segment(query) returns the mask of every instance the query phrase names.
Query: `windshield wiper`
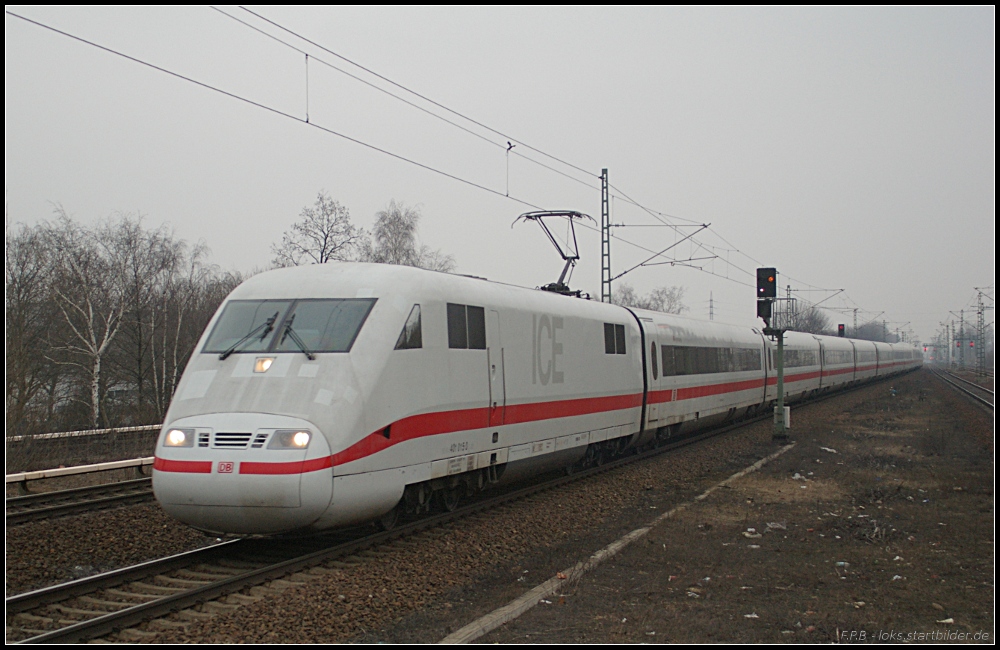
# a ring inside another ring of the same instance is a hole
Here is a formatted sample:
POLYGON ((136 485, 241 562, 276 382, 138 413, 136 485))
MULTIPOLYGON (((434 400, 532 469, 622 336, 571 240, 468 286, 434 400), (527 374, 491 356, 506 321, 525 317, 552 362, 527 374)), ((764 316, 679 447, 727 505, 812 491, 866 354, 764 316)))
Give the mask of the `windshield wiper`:
POLYGON ((310 352, 306 347, 304 343, 298 335, 292 328, 292 324, 295 318, 296 314, 293 314, 289 319, 286 324, 279 346, 284 343, 285 339, 290 336, 292 339, 309 360, 315 360, 315 355, 310 352))
POLYGON ((263 323, 245 336, 219 355, 219 360, 224 360, 234 352, 243 344, 253 338, 259 332, 263 329, 258 340, 263 341, 267 334, 273 330, 275 321, 278 317, 279 313, 275 311, 274 315, 269 318, 263 323))

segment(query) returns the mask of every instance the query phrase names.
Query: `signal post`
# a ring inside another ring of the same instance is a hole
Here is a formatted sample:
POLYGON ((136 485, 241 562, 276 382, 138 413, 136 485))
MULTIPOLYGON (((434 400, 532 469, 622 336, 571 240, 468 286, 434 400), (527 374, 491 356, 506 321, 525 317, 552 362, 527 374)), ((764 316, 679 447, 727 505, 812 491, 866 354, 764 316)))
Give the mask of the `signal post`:
POLYGON ((783 339, 784 329, 771 327, 772 309, 773 303, 777 299, 776 286, 776 279, 777 273, 774 267, 757 268, 757 315, 764 320, 765 326, 763 333, 767 336, 772 337, 777 343, 776 363, 777 393, 777 403, 774 414, 774 430, 772 439, 777 442, 786 442, 789 438, 787 431, 787 415, 784 404, 783 383, 783 339))

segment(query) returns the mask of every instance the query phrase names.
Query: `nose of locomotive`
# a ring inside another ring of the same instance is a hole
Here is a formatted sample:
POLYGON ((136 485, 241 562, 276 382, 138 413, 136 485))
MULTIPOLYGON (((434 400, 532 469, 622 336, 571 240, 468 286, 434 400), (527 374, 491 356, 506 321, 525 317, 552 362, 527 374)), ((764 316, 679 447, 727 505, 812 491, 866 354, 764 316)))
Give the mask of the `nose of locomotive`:
POLYGON ((202 415, 176 420, 164 426, 157 443, 153 471, 153 487, 156 498, 169 515, 191 526, 212 533, 245 534, 272 534, 306 528, 318 519, 331 502, 333 483, 332 460, 327 442, 318 427, 302 419, 264 414, 231 413, 202 415))

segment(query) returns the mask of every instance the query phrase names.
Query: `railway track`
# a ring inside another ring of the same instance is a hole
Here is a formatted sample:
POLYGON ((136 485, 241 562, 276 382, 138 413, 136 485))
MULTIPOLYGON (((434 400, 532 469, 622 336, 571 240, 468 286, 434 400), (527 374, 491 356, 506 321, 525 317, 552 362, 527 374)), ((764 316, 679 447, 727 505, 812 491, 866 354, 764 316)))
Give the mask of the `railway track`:
POLYGON ((932 368, 931 372, 941 380, 973 401, 992 411, 994 410, 994 391, 990 390, 975 383, 964 379, 947 371, 932 368))
POLYGON ((976 388, 992 396, 994 391, 974 381, 972 381, 960 375, 947 370, 943 370, 948 376, 959 381, 963 384, 976 388))
MULTIPOLYGON (((7 601, 7 642, 52 643, 78 642, 98 637, 174 611, 184 611, 192 605, 221 597, 250 585, 276 577, 267 570, 287 573, 285 566, 290 559, 314 554, 328 540, 296 541, 282 540, 236 540, 11 597, 7 601)), ((207 611, 191 613, 192 618, 210 615, 207 611)))
POLYGON ((16 525, 36 520, 69 515, 90 511, 145 502, 153 500, 151 478, 144 478, 107 484, 5 498, 7 526, 16 525))
MULTIPOLYGON (((7 641, 23 643, 61 643, 86 641, 128 629, 120 640, 135 641, 154 637, 158 631, 219 615, 292 586, 301 585, 341 563, 352 564, 352 556, 378 552, 379 547, 395 544, 426 543, 437 527, 571 482, 578 481, 746 427, 771 417, 769 414, 673 441, 658 448, 622 457, 595 467, 503 492, 488 492, 480 498, 450 512, 444 512, 401 523, 389 531, 373 533, 370 526, 308 537, 236 540, 7 598, 7 641), (147 630, 133 628, 148 620, 147 630)), ((840 391, 808 400, 814 402, 842 395, 848 391, 840 391)))

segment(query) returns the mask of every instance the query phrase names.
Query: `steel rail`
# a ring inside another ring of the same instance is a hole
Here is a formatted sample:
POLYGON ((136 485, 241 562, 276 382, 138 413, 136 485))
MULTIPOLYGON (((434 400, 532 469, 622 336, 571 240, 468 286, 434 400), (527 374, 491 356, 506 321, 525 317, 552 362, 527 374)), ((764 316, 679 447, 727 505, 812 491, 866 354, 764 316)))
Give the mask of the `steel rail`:
POLYGON ((987 393, 994 396, 994 391, 966 379, 957 375, 946 370, 941 370, 952 378, 969 385, 977 389, 987 393))
MULTIPOLYGON (((986 399, 965 388, 947 377, 944 372, 936 370, 931 370, 932 374, 953 388, 976 402, 992 411, 994 410, 994 406, 993 402, 986 399)), ((977 386, 977 388, 982 388, 977 386)))
POLYGON ((79 513, 116 506, 151 501, 153 497, 151 478, 141 478, 127 481, 12 497, 5 498, 7 525, 14 525, 47 518, 79 513))

